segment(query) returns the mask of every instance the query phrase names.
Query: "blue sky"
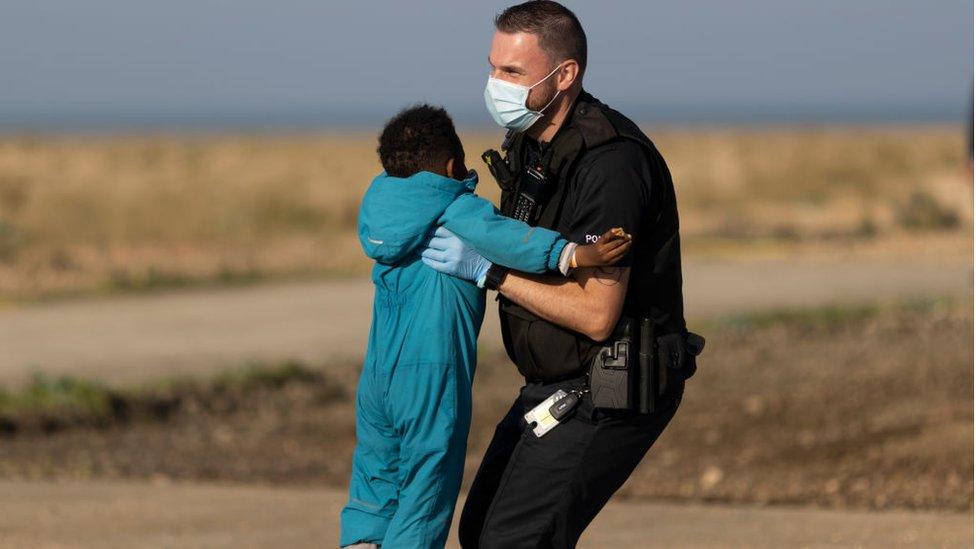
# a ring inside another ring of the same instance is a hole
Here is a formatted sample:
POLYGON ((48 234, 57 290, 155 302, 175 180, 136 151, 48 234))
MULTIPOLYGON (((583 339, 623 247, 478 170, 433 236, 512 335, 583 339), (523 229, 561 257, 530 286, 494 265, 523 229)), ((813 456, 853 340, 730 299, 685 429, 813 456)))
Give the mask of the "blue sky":
MULTIPOLYGON (((445 105, 460 122, 473 125, 490 124, 482 102, 493 16, 509 3, 435 0, 334 2, 303 0, 169 0, 162 2, 123 0, 16 0, 5 2, 0 23, 0 127, 74 127, 122 125, 253 126, 373 125, 404 105, 422 100, 445 105)), ((585 85, 592 93, 639 119, 694 122, 953 119, 967 114, 972 80, 972 3, 959 0, 920 1, 848 0, 797 1, 767 0, 645 2, 636 1, 566 2, 580 17, 589 37, 590 61, 585 85)))

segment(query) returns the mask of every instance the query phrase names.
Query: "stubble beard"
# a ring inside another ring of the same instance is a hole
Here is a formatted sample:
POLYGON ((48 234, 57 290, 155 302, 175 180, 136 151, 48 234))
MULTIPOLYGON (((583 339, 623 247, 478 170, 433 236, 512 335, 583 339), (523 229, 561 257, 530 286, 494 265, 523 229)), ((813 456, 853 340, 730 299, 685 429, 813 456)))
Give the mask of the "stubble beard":
MULTIPOLYGON (((545 94, 530 93, 528 100, 526 101, 526 105, 530 110, 539 112, 548 104, 553 100, 558 90, 554 82, 547 82, 539 85, 540 88, 544 86, 545 94)), ((542 114, 547 115, 553 107, 555 103, 554 103, 542 114)), ((539 88, 537 88, 532 90, 534 92, 539 88)))

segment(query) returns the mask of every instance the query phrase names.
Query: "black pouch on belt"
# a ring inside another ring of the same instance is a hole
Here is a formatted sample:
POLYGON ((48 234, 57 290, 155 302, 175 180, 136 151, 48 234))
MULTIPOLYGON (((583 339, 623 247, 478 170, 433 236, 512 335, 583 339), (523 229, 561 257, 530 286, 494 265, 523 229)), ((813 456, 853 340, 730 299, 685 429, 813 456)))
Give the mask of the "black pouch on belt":
POLYGON ((673 392, 676 384, 693 376, 697 369, 696 358, 703 350, 705 343, 704 337, 691 332, 673 333, 655 337, 653 324, 646 317, 641 324, 640 376, 639 385, 639 412, 644 413, 651 413, 670 403, 674 396, 673 392))

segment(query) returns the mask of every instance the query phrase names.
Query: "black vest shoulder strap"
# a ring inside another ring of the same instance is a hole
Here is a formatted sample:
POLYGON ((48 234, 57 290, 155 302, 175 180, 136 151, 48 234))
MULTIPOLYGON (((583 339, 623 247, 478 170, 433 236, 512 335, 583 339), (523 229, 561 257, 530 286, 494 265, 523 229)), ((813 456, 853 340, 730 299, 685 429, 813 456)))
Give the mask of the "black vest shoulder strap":
MULTIPOLYGON (((633 122, 583 90, 575 105, 569 121, 558 133, 547 149, 543 161, 548 177, 554 179, 557 187, 553 195, 540 214, 538 226, 554 229, 560 216, 570 179, 578 161, 585 151, 617 139, 628 139, 637 142, 650 154, 654 147, 649 140, 633 122)), ((520 136, 512 145, 520 162, 524 137, 520 136)))

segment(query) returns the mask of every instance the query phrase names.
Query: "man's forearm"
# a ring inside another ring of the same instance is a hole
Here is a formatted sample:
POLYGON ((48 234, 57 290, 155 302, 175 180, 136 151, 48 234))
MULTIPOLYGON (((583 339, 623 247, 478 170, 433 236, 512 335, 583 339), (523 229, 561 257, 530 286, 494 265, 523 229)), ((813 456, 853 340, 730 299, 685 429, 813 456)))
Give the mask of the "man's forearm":
POLYGON ((498 288, 501 294, 535 314, 553 323, 588 336, 592 339, 602 341, 609 336, 621 312, 629 274, 629 268, 614 268, 610 269, 580 269, 577 279, 548 275, 536 275, 514 272, 508 274, 498 288))

